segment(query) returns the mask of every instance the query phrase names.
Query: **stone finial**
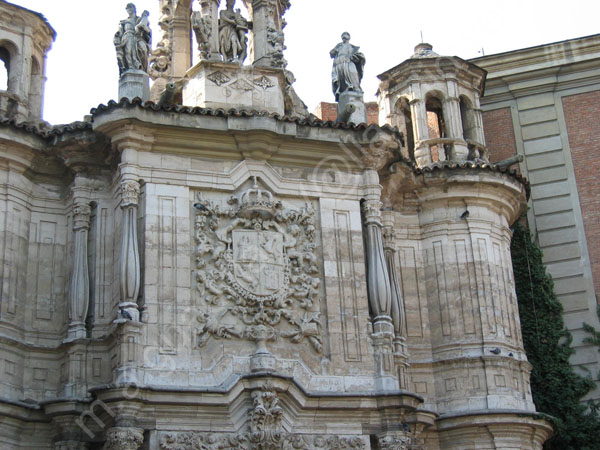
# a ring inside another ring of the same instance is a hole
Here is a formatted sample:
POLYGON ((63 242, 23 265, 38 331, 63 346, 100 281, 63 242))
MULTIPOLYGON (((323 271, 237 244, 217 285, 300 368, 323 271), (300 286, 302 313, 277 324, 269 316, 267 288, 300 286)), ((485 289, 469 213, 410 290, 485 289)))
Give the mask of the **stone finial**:
POLYGON ((414 50, 415 52, 411 57, 411 59, 426 58, 434 58, 440 56, 432 50, 432 45, 428 43, 420 43, 416 45, 414 50))

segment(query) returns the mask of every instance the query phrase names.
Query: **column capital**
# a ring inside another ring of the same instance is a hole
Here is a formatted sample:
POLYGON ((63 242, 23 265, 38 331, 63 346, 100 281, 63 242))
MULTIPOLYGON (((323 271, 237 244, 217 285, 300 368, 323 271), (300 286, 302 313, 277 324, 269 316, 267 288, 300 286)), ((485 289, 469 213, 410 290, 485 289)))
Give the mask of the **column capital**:
POLYGON ((106 443, 104 448, 107 450, 137 450, 143 443, 144 439, 143 430, 138 428, 126 427, 116 427, 109 429, 106 433, 106 443))
POLYGON ((139 201, 140 185, 138 181, 132 180, 129 180, 121 182, 121 207, 124 208, 130 206, 137 206, 139 201))

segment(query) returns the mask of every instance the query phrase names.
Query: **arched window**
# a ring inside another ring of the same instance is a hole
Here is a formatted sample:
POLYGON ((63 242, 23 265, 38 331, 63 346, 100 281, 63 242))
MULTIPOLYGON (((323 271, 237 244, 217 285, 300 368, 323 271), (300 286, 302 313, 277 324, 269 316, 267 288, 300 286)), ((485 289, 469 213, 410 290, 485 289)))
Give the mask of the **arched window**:
MULTIPOLYGON (((446 127, 443 112, 443 106, 440 95, 436 93, 428 93, 426 99, 426 109, 428 130, 430 139, 445 138, 447 137, 446 127)), ((434 162, 442 161, 448 159, 449 151, 449 146, 445 144, 443 145, 431 145, 430 150, 433 163, 434 162)))
POLYGON ((463 138, 466 140, 475 140, 476 136, 475 131, 475 122, 473 109, 471 101, 465 96, 461 95, 459 99, 461 118, 463 133, 463 138))
POLYGON ((428 94, 426 100, 426 107, 429 135, 430 139, 440 138, 444 138, 448 135, 446 133, 445 122, 443 114, 443 109, 442 102, 439 97, 434 94, 428 94))
POLYGON ((7 91, 9 90, 9 84, 10 62, 10 54, 8 50, 4 47, 0 47, 0 59, 2 63, 0 63, 0 90, 7 91))

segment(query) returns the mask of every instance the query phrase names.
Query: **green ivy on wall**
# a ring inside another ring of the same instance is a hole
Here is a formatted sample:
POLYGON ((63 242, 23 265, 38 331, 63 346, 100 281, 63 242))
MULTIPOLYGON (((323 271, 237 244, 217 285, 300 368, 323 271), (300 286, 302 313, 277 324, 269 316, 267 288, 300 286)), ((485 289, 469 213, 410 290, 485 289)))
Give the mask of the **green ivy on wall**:
MULTIPOLYGON (((581 402, 582 397, 594 388, 594 381, 577 374, 569 363, 569 357, 574 352, 570 346, 572 339, 571 334, 565 329, 562 316, 562 306, 555 293, 552 280, 542 262, 542 252, 532 240, 528 229, 518 223, 514 227, 511 249, 524 345, 529 362, 533 365, 531 380, 532 395, 538 412, 552 416, 555 434, 543 447, 547 450, 600 450, 600 417, 597 409, 581 402)), ((592 338, 599 344, 600 333, 590 327, 595 333, 592 338)))

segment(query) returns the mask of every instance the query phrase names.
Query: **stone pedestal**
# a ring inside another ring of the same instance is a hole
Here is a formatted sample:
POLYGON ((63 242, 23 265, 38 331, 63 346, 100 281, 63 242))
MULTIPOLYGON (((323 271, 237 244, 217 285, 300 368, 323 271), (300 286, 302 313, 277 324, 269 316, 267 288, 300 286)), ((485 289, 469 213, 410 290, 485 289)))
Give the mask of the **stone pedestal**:
POLYGON ((351 123, 358 124, 367 122, 367 110, 363 98, 363 94, 355 92, 345 92, 339 95, 338 110, 338 115, 337 122, 351 123))
POLYGON ((199 106, 215 109, 220 108, 227 109, 231 108, 262 111, 284 115, 284 100, 285 82, 283 70, 245 66, 233 63, 201 61, 189 70, 186 75, 189 79, 183 89, 183 103, 187 106, 199 106))
POLYGON ((132 100, 137 97, 145 101, 149 100, 150 96, 149 83, 149 76, 146 72, 139 70, 128 70, 122 74, 119 80, 119 90, 118 99, 126 98, 132 100))

